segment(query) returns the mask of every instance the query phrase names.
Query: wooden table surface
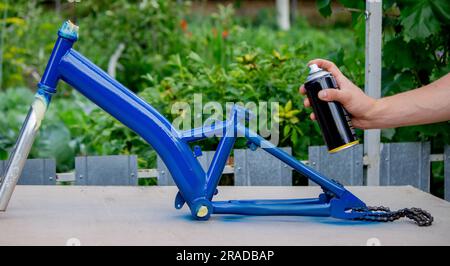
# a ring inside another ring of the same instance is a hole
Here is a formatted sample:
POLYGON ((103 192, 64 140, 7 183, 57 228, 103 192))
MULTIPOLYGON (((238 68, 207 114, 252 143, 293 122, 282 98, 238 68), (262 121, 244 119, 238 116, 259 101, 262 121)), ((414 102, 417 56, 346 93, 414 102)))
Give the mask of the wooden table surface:
MULTIPOLYGON (((388 206, 392 209, 407 207, 418 207, 428 210, 436 219, 431 227, 419 227, 407 218, 391 223, 377 223, 341 220, 321 217, 253 216, 223 215, 213 215, 209 221, 197 221, 192 219, 186 206, 179 210, 174 209, 173 204, 177 187, 94 187, 72 186, 17 186, 7 211, 0 213, 0 245, 184 245, 365 245, 370 244, 393 245, 450 245, 450 203, 409 186, 397 187, 351 187, 347 188, 371 206, 388 206)), ((287 198, 316 197, 320 192, 319 187, 220 187, 216 199, 287 198)))

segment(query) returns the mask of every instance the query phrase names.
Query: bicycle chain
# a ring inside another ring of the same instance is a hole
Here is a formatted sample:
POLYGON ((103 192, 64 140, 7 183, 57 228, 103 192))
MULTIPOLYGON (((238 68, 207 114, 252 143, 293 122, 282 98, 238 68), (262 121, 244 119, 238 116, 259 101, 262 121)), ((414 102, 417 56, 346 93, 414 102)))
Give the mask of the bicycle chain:
MULTIPOLYGON (((405 208, 395 211, 391 211, 388 207, 380 206, 375 207, 353 208, 352 211, 359 212, 372 212, 360 217, 354 220, 360 220, 378 222, 392 222, 399 219, 404 217, 408 218, 412 220, 418 224, 418 226, 430 226, 434 219, 432 215, 426 211, 419 208, 405 208)), ((331 191, 324 190, 325 194, 330 198, 336 196, 331 191)), ((344 186, 336 180, 332 179, 332 181, 341 186, 344 186)))
POLYGON ((426 211, 419 208, 404 208, 397 211, 392 211, 386 207, 381 206, 379 207, 375 207, 357 208, 352 211, 359 212, 366 212, 368 211, 373 212, 355 219, 355 220, 359 220, 379 222, 391 222, 397 220, 401 218, 406 217, 412 220, 418 224, 418 226, 430 226, 434 219, 431 214, 426 211))

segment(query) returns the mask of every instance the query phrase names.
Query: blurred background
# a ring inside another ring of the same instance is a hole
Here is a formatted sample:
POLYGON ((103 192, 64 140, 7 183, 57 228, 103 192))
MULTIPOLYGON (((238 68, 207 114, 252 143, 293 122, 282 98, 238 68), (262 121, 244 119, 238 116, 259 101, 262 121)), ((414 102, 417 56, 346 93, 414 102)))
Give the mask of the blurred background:
MULTIPOLYGON (((204 101, 232 102, 263 101, 275 101, 281 103, 281 146, 291 146, 297 159, 307 159, 307 150, 309 145, 324 145, 318 126, 309 119, 310 110, 304 108, 298 89, 307 76, 307 61, 319 57, 334 61, 348 77, 360 87, 364 87, 364 67, 365 1, 291 0, 286 20, 279 20, 276 1, 264 0, 209 1, 125 0, 65 0, 49 1, 0 0, 0 12, 0 160, 5 160, 16 139, 53 46, 57 31, 63 21, 70 19, 80 26, 80 37, 75 48, 171 119, 171 107, 174 102, 183 101, 191 102, 194 93, 202 93, 204 101)), ((391 95, 427 84, 449 72, 450 30, 450 14, 447 1, 384 0, 383 5, 383 56, 382 95, 391 95)), ((59 173, 74 169, 74 156, 81 155, 137 154, 141 168, 154 168, 156 154, 142 139, 91 103, 67 85, 61 83, 29 157, 56 158, 59 173)), ((450 124, 446 122, 437 124, 382 130, 382 142, 431 141, 432 153, 442 153, 445 144, 450 144, 450 124)), ((443 162, 432 162, 432 193, 442 197, 443 179, 443 162)), ((204 150, 214 150, 218 140, 213 139, 201 144, 204 150)), ((238 147, 245 147, 245 141, 236 143, 238 147)), ((299 179, 294 184, 304 184, 305 180, 299 179)))

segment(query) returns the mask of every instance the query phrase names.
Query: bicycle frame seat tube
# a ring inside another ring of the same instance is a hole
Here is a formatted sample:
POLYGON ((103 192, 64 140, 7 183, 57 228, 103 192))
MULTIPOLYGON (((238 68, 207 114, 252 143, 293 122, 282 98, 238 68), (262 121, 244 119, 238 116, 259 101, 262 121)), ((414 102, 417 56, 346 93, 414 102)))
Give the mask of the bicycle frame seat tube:
POLYGON ((228 158, 235 143, 236 139, 236 127, 237 119, 236 110, 234 109, 230 118, 227 122, 227 126, 226 126, 221 139, 214 155, 211 163, 209 168, 207 172, 206 197, 211 201, 218 185, 228 158))

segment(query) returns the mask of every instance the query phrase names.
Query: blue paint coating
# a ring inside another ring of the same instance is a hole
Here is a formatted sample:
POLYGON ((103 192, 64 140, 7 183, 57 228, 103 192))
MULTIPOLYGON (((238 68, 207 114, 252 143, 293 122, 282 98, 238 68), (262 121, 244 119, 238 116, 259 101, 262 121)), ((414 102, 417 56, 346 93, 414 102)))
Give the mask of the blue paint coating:
POLYGON ((204 193, 203 188, 206 176, 205 173, 197 160, 194 156, 188 144, 178 138, 177 132, 172 126, 170 122, 155 109, 121 84, 109 76, 102 70, 76 51, 71 48, 61 60, 59 64, 58 71, 62 79, 100 107, 120 121, 146 140, 154 148, 166 165, 174 178, 176 185, 180 188, 180 192, 185 200, 190 205, 197 199, 204 197, 204 193))
POLYGON ((38 89, 37 95, 49 103, 59 80, 65 81, 93 102, 138 134, 152 146, 167 166, 179 190, 175 200, 175 208, 180 209, 186 202, 194 218, 206 221, 212 213, 251 215, 303 215, 324 217, 329 216, 345 219, 353 219, 367 214, 367 212, 352 212, 351 208, 359 208, 367 205, 343 187, 303 164, 285 152, 251 131, 242 124, 252 118, 252 113, 241 107, 235 106, 230 117, 209 127, 204 127, 182 132, 177 131, 168 120, 149 104, 140 98, 72 48, 73 44, 78 38, 78 28, 70 22, 65 22, 59 31, 55 45, 38 89), (217 187, 228 157, 237 138, 237 132, 244 135, 252 149, 261 148, 318 184, 326 192, 313 199, 254 200, 212 201, 213 197, 217 192, 217 187), (197 148, 195 153, 189 148, 189 142, 198 141, 215 135, 212 133, 224 133, 209 169, 205 172, 196 158, 201 152, 197 148))
POLYGON ((71 49, 74 43, 78 38, 78 27, 73 24, 69 21, 66 21, 62 26, 58 32, 58 37, 53 48, 52 52, 41 80, 38 84, 38 88, 36 96, 44 101, 47 106, 49 105, 52 97, 56 92, 57 84, 60 78, 60 74, 57 68, 60 62, 62 57, 71 49))
POLYGON ((201 154, 203 154, 200 146, 199 145, 195 145, 194 148, 194 155, 195 157, 199 157, 203 155, 201 154))
POLYGON ((74 41, 78 40, 78 26, 74 24, 70 21, 65 21, 59 30, 58 33, 59 36, 64 38, 67 39, 74 41))
POLYGON ((45 85, 41 83, 38 83, 38 89, 36 93, 35 97, 42 99, 45 104, 46 104, 47 108, 49 104, 50 104, 52 96, 56 93, 56 88, 53 88, 45 85))

